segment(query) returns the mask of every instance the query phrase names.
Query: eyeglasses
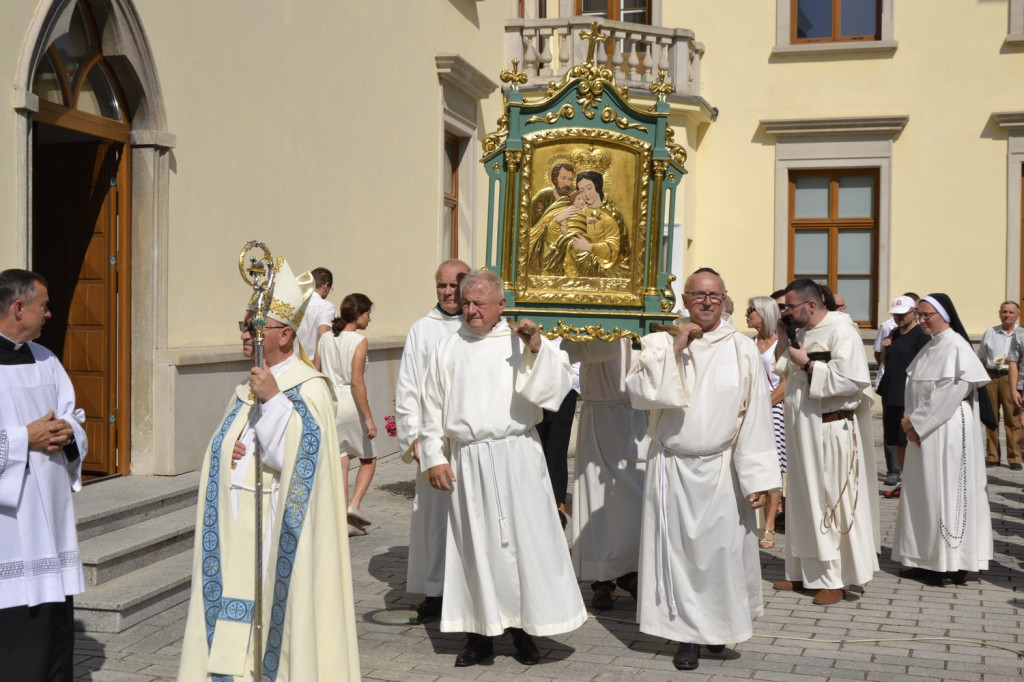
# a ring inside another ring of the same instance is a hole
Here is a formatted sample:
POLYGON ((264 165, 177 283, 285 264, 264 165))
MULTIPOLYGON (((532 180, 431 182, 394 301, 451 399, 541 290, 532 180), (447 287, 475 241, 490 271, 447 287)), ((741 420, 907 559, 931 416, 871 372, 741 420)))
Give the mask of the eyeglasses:
MULTIPOLYGON (((255 334, 255 327, 252 321, 238 321, 239 332, 245 332, 247 331, 251 334, 255 334)), ((279 325, 273 326, 269 325, 265 325, 264 329, 279 329, 287 327, 289 325, 279 325)))
POLYGON ((721 303, 724 299, 726 294, 723 292, 714 292, 696 291, 694 292, 684 292, 684 294, 696 300, 709 300, 715 303, 721 303))
POLYGON ((787 312, 800 307, 807 304, 812 301, 804 301, 797 304, 792 304, 780 303, 779 306, 781 312, 787 312))
POLYGON ((917 312, 918 318, 924 321, 928 321, 932 317, 939 314, 937 311, 928 313, 919 311, 917 312))
POLYGON ((756 307, 751 306, 746 309, 746 315, 748 316, 752 314, 753 313, 757 312, 755 308, 756 307))

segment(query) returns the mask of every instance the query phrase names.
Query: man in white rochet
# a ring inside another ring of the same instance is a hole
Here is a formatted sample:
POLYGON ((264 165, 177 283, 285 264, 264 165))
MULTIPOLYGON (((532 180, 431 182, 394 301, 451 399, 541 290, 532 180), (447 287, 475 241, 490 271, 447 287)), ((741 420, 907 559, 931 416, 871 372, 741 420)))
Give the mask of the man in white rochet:
POLYGON ((81 489, 82 460, 88 455, 83 410, 75 407, 75 389, 55 353, 31 341, 38 338, 49 315, 47 282, 42 276, 26 270, 12 269, 0 273, 0 679, 72 681, 74 673, 74 635, 73 596, 86 591, 79 551, 71 493, 81 489))
MULTIPOLYGON (((262 546, 263 593, 262 598, 263 679, 290 680, 360 680, 347 527, 334 403, 327 379, 305 362, 296 351, 295 335, 314 283, 309 272, 296 278, 285 260, 275 263, 276 278, 266 320, 263 367, 251 367, 248 381, 238 386, 202 461, 192 587, 178 676, 180 682, 254 678, 254 650, 256 476, 255 449, 259 445, 263 457, 262 546), (259 411, 252 410, 255 400, 260 402, 259 411)), ((254 304, 252 300, 240 326, 243 356, 254 357, 254 304)))
POLYGON ((469 667, 493 656, 493 637, 511 629, 516 660, 528 666, 538 663, 541 657, 532 637, 569 632, 583 624, 587 617, 555 506, 544 457, 535 427, 545 409, 557 409, 570 387, 571 371, 567 356, 539 334, 537 324, 527 319, 511 325, 502 318, 505 303, 502 280, 492 273, 477 270, 463 278, 461 285, 463 324, 458 332, 439 343, 430 362, 423 391, 420 445, 421 466, 434 489, 451 491, 447 537, 444 594, 440 626, 441 632, 467 632, 469 641, 454 665, 469 667))
POLYGON ((769 491, 781 489, 781 475, 775 445, 768 378, 755 343, 720 317, 726 290, 723 278, 711 268, 700 268, 686 280, 682 301, 690 317, 672 334, 663 331, 643 337, 641 354, 625 383, 635 409, 650 409, 650 446, 645 481, 637 620, 642 632, 680 642, 672 662, 678 670, 697 669, 701 643, 712 653, 720 653, 726 644, 742 642, 752 637, 752 619, 763 611, 755 509, 765 505, 769 491))
POLYGON ((844 599, 847 586, 866 584, 877 570, 880 547, 876 469, 870 411, 870 380, 863 341, 846 314, 826 311, 818 285, 811 279, 797 279, 786 288, 774 372, 786 380, 785 413, 788 466, 785 565, 785 579, 774 584, 775 590, 815 590, 814 605, 832 605, 844 599))
POLYGON ((428 480, 419 474, 420 398, 430 356, 440 341, 458 331, 462 323, 462 309, 458 293, 460 280, 469 270, 468 264, 452 258, 442 263, 435 273, 436 306, 412 325, 406 338, 397 381, 395 399, 397 437, 405 462, 416 462, 417 472, 411 517, 406 590, 414 594, 425 594, 425 599, 416 607, 420 621, 440 615, 444 582, 445 548, 448 519, 448 494, 431 487, 428 480))

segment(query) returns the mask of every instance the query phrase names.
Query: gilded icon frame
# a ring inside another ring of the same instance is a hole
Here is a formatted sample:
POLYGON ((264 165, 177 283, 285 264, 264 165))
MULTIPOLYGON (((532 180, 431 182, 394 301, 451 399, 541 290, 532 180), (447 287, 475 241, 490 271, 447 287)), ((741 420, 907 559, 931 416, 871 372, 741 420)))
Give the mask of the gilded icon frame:
POLYGON ((642 308, 644 304, 649 213, 649 190, 652 162, 652 145, 635 136, 600 128, 566 127, 539 131, 524 135, 518 206, 519 215, 517 236, 515 289, 517 302, 557 304, 599 304, 642 308), (576 176, 585 170, 600 173, 603 179, 604 204, 592 214, 611 216, 620 229, 617 261, 607 274, 584 274, 547 269, 541 262, 540 252, 551 245, 539 243, 546 238, 543 233, 531 235, 531 231, 553 221, 546 214, 535 223, 532 204, 535 198, 552 185, 550 173, 557 162, 567 162, 574 167, 574 190, 576 176))

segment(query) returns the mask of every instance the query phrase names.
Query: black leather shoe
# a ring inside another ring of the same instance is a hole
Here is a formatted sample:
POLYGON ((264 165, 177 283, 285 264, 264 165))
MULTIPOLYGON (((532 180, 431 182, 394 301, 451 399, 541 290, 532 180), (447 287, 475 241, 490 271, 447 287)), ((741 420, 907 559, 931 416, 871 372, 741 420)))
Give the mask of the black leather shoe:
POLYGON ((724 644, 720 645, 706 645, 707 650, 712 653, 717 654, 722 653, 725 648, 724 644))
POLYGON ((534 665, 540 662, 540 655, 538 649, 531 636, 521 629, 517 628, 510 628, 511 633, 515 650, 514 659, 524 665, 534 665))
POLYGON ((473 633, 469 633, 466 648, 456 657, 455 667, 467 667, 476 665, 485 660, 493 657, 493 638, 473 633))
POLYGON ((968 572, 965 570, 957 570, 959 571, 947 572, 946 576, 951 580, 952 584, 957 585, 967 585, 967 576, 968 572))
POLYGON ((630 572, 616 579, 615 582, 618 587, 628 592, 635 601, 637 599, 638 585, 638 572, 630 572))
POLYGON ((439 596, 433 597, 427 596, 416 608, 417 615, 419 621, 425 621, 440 616, 442 609, 443 601, 443 597, 439 596))
POLYGON ((694 670, 698 668, 699 662, 699 653, 700 645, 692 643, 680 643, 676 653, 673 658, 673 663, 677 670, 694 670))
POLYGON ((595 610, 607 610, 613 608, 613 592, 616 585, 610 581, 600 581, 592 584, 593 593, 591 605, 595 610))

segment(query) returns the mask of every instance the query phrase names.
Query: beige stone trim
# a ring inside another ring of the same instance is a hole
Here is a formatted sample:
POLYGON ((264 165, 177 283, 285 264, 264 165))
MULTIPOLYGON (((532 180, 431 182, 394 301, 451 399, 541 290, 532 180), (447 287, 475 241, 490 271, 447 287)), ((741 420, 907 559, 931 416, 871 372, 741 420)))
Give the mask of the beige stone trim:
MULTIPOLYGON (((1006 217, 1006 300, 1019 300, 1020 293, 1022 234, 1021 236, 1022 202, 1021 178, 1024 167, 1024 111, 993 113, 992 117, 1007 133, 1007 194, 1006 217)), ((1024 0, 1020 4, 1024 5, 1024 0)))
POLYGON ((1009 27, 1008 34, 1005 40, 1005 44, 1010 45, 1024 45, 1024 0, 1010 0, 1009 5, 1009 27))
POLYGON ((901 132, 909 120, 909 116, 863 116, 859 117, 827 118, 777 119, 760 120, 760 124, 766 133, 777 138, 831 135, 881 135, 894 136, 901 132))

